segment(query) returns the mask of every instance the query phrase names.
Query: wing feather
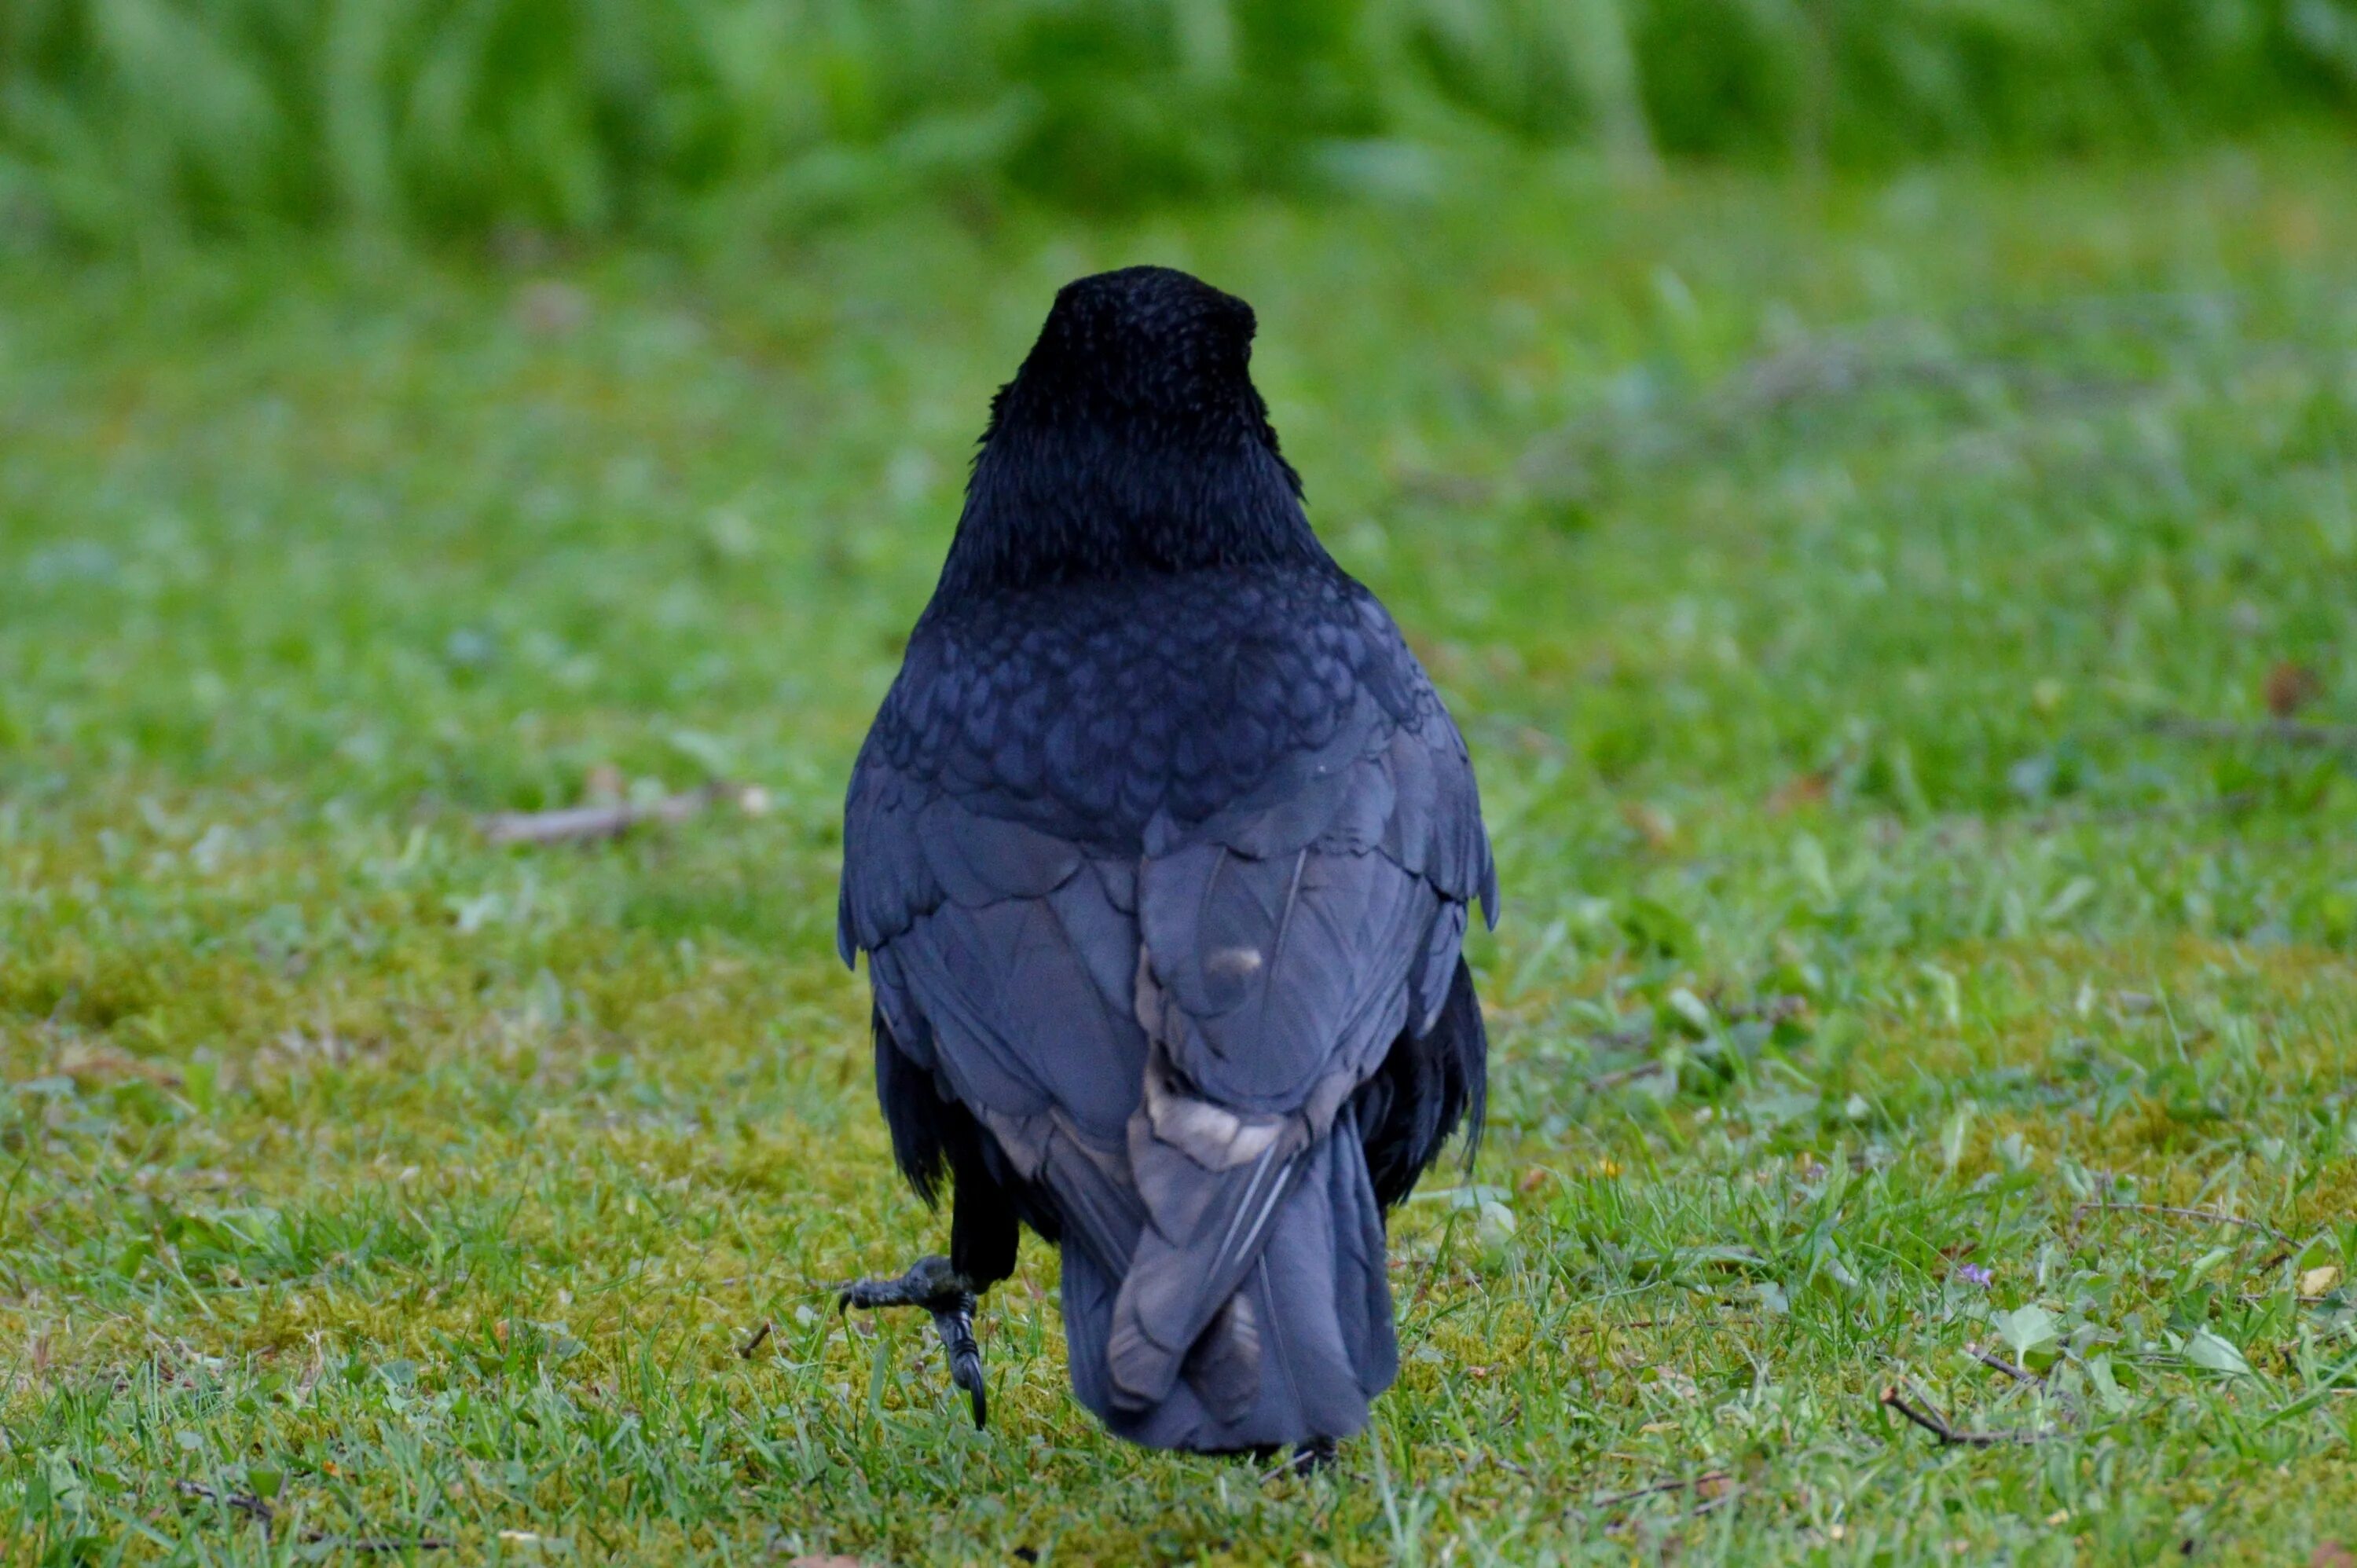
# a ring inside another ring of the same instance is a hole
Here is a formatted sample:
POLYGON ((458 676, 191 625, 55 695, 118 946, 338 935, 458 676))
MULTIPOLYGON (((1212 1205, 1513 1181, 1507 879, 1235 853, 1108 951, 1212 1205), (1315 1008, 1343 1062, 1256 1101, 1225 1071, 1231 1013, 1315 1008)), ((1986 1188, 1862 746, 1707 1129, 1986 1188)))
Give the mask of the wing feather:
MULTIPOLYGON (((1288 753, 1211 817, 1189 822, 1158 807, 1123 852, 1022 807, 985 757, 1037 773, 1030 751, 968 723, 945 768, 920 780, 872 746, 863 757, 848 800, 839 941, 845 954, 868 950, 877 1004, 911 1058, 973 1112, 1024 1178, 1046 1187, 1094 1279, 1115 1288, 1103 1352, 1114 1405, 1144 1412, 1181 1377, 1235 1394, 1257 1337, 1285 1329, 1224 1312, 1258 1267, 1289 1197, 1304 1180, 1353 1194, 1347 1246, 1381 1249, 1365 1161, 1321 1164, 1339 1128, 1356 1138, 1351 1100, 1404 1031, 1430 1029, 1450 999, 1471 901, 1496 918, 1495 875, 1463 741, 1402 648, 1412 713, 1361 688, 1308 747, 1288 753), (1187 1361, 1217 1317, 1219 1345, 1187 1361)), ((1079 717, 1068 710, 1047 723, 1039 758, 1050 777, 1074 762, 1079 717)), ((1389 1346, 1372 1298, 1346 1316, 1352 1344, 1389 1346)), ((1183 771, 1196 741, 1179 733, 1171 756, 1183 771)), ((951 693, 935 704, 970 714, 974 704, 951 693)))

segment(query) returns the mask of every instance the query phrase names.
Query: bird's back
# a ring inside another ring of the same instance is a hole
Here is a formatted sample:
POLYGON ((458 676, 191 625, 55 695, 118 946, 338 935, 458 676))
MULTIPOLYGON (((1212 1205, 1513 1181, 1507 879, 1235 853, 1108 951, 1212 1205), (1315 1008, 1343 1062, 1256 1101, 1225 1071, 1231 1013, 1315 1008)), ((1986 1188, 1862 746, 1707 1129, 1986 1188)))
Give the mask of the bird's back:
POLYGON ((1110 850, 1137 851, 1157 816, 1184 826, 1275 792, 1352 722, 1417 725, 1438 710, 1428 683, 1374 597, 1338 570, 1326 566, 1275 570, 1213 569, 1044 585, 928 615, 912 638, 901 672, 877 719, 858 766, 940 789, 987 814, 1034 823, 1110 850))

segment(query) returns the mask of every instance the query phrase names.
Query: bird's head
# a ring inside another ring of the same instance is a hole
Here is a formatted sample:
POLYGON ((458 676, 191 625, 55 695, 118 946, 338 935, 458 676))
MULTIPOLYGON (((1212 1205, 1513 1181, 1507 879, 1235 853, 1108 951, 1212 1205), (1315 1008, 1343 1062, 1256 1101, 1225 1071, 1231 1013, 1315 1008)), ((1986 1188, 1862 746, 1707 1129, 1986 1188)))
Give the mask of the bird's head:
POLYGON ((1247 303, 1174 269, 1142 265, 1082 278, 1061 288, 1034 348, 995 400, 942 583, 943 594, 1011 589, 1080 578, 1324 557, 1301 510, 1299 478, 1281 456, 1275 433, 1248 370, 1256 318, 1247 303))
POLYGON ((1039 338, 1013 381, 995 399, 989 441, 1006 429, 1086 421, 1129 427, 1133 435, 1217 442, 1258 434, 1273 447, 1275 439, 1248 371, 1256 317, 1247 303, 1173 268, 1140 266, 1083 277, 1060 289, 1039 338))

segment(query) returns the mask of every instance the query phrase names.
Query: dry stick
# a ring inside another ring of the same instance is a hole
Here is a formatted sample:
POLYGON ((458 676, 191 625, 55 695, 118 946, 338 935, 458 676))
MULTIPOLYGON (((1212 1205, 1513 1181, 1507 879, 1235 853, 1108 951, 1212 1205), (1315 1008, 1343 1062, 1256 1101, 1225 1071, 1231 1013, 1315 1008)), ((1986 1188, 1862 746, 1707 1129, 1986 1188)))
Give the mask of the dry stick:
POLYGON ((715 781, 701 788, 649 803, 580 807, 537 812, 501 812, 480 818, 477 826, 488 843, 496 845, 521 843, 534 845, 585 842, 617 837, 634 827, 651 822, 674 823, 686 820, 735 792, 735 786, 715 781))
POLYGON ((1744 1489, 1741 1486, 1729 1486, 1726 1489, 1700 1503, 1689 1510, 1685 1517, 1691 1520, 1734 1505, 1743 1495, 1744 1489))
POLYGON ((1693 1477, 1668 1480, 1594 1499, 1587 1506, 1593 1509, 1615 1507, 1649 1496, 1702 1487, 1730 1479, 1729 1473, 1722 1470, 1708 1472, 1693 1477))
POLYGON ((750 1359, 772 1332, 772 1323, 765 1319, 746 1343, 737 1349, 740 1359, 750 1359))
POLYGON ((2032 1443, 2044 1440, 2050 1434, 2016 1431, 1975 1431, 1957 1428, 1941 1417, 1908 1402, 1895 1384, 1884 1388, 1878 1402, 1936 1436, 1945 1445, 1993 1446, 2011 1443, 2032 1443))
POLYGON ((2022 1367, 1975 1344, 1967 1344, 1965 1352, 1974 1359, 2023 1384, 2035 1387, 2044 1387, 2044 1379, 2022 1367))
POLYGON ((2291 1236, 2264 1222, 2197 1208, 2107 1200, 2092 1200, 2075 1205, 2071 1218, 2074 1226, 2080 1215, 2092 1211, 2130 1212, 2201 1220, 2238 1227, 2262 1233, 2290 1246, 2298 1245, 2291 1236))
POLYGON ((1665 1074, 1671 1070, 1664 1062, 1649 1061, 1641 1064, 1600 1074, 1586 1079, 1584 1087, 1589 1093, 1599 1093, 1645 1078, 1665 1074))
POLYGON ((185 1479, 175 1481, 175 1487, 181 1495, 223 1504, 234 1510, 245 1513, 259 1521, 267 1536, 274 1520, 274 1511, 268 1502, 257 1496, 239 1493, 224 1494, 209 1486, 185 1479))
MULTIPOLYGON (((300 1539, 304 1544, 329 1543, 360 1553, 388 1553, 412 1550, 436 1551, 451 1549, 453 1542, 432 1537, 421 1537, 404 1540, 368 1537, 339 1539, 326 1531, 314 1530, 304 1533, 300 1539)), ((258 1496, 235 1492, 225 1494, 199 1482, 178 1478, 173 1486, 182 1495, 206 1501, 221 1503, 257 1520, 267 1537, 275 1522, 275 1513, 271 1504, 258 1496)))
POLYGON ((2084 1409, 2079 1395, 2068 1388, 2058 1388, 2049 1380, 2049 1375, 2035 1374, 2023 1367, 1976 1344, 1967 1344, 1966 1352, 1975 1359, 2024 1385, 2037 1389, 2051 1397, 2061 1397, 2072 1407, 2068 1418, 2073 1422, 2083 1419, 2084 1409))

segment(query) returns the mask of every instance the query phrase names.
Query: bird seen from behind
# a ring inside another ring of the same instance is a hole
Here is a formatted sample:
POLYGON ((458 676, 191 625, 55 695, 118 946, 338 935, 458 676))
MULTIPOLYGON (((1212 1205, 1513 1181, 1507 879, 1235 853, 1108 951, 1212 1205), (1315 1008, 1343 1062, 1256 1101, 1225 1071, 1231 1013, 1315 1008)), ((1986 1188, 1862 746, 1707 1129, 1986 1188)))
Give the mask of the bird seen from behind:
POLYGON ((1115 1434, 1159 1448, 1322 1455, 1359 1430, 1398 1368, 1383 1222, 1458 1128, 1478 1138, 1485 1089, 1485 1028, 1461 949, 1473 900, 1495 921, 1496 878, 1466 745, 1389 615, 1319 544, 1248 368, 1255 318, 1246 304, 1178 271, 1139 266, 1082 279, 1060 290, 1035 347, 995 400, 943 571, 856 763, 847 798, 838 940, 846 963, 868 954, 877 1090, 899 1165, 923 1197, 952 1197, 949 1253, 841 1288, 845 1305, 928 1309, 979 1425, 987 1414, 975 1298, 1013 1271, 1022 1226, 1061 1248, 1061 1306, 1074 1392, 1115 1434))

